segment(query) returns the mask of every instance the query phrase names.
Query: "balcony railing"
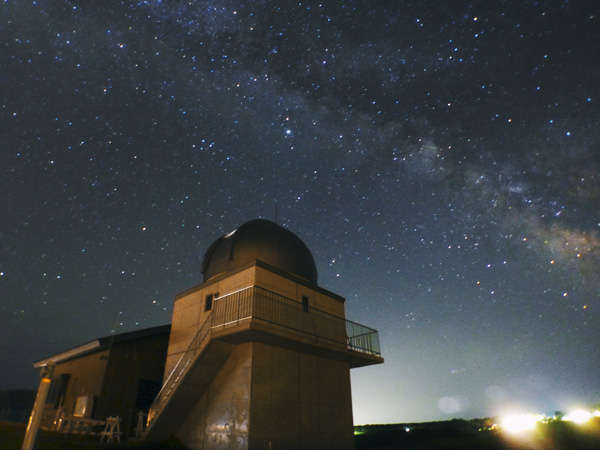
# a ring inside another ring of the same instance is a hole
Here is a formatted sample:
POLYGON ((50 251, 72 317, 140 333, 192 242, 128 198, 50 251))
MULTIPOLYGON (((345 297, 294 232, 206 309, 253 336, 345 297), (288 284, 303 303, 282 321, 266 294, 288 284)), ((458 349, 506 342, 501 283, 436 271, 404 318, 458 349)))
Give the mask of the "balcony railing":
POLYGON ((347 349, 370 354, 380 356, 378 332, 373 329, 326 312, 309 305, 308 312, 304 310, 302 303, 255 285, 218 298, 215 302, 211 316, 212 328, 225 327, 246 319, 258 319, 272 324, 326 341, 343 346, 347 349))
POLYGON ((191 341, 186 351, 182 353, 177 363, 171 371, 151 407, 148 416, 148 427, 152 424, 162 411, 199 354, 209 341, 212 333, 236 326, 241 322, 252 319, 262 321, 306 337, 317 345, 322 342, 343 350, 358 352, 379 357, 380 351, 378 331, 318 309, 310 305, 305 305, 295 300, 257 286, 252 286, 221 296, 215 300, 210 315, 201 326, 191 341))

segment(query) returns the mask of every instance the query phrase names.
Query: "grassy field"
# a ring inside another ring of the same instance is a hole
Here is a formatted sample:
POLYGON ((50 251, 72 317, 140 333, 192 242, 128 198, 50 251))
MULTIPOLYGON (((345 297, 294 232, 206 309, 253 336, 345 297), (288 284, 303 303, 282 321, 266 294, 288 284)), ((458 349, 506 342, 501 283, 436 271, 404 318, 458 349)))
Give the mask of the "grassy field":
MULTIPOLYGON (((118 445, 99 444, 98 438, 93 438, 77 435, 69 435, 52 432, 41 431, 38 437, 36 445, 36 450, 80 450, 84 449, 119 450, 129 449, 144 450, 178 450, 182 448, 175 443, 166 443, 160 446, 152 446, 142 445, 138 443, 126 443, 118 445)), ((20 450, 25 432, 25 424, 0 421, 0 450, 20 450)))
MULTIPOLYGON (((537 430, 518 436, 509 436, 497 430, 489 430, 485 420, 457 420, 414 424, 370 425, 355 427, 355 442, 356 450, 390 450, 395 449, 412 450, 600 450, 600 418, 585 425, 576 425, 565 422, 555 422, 547 424, 538 424, 537 430)), ((140 444, 102 445, 95 439, 49 432, 40 432, 36 450, 128 449, 143 450, 176 450, 181 448, 174 442, 155 447, 144 446, 140 444)), ((24 424, 0 422, 0 450, 20 450, 25 428, 24 424)))
POLYGON ((371 425, 355 427, 355 441, 357 450, 384 450, 399 449, 422 450, 600 450, 600 420, 596 419, 584 425, 577 425, 567 422, 539 423, 534 431, 513 435, 507 434, 499 430, 489 430, 490 421, 484 419, 468 420, 456 420, 413 424, 371 425))

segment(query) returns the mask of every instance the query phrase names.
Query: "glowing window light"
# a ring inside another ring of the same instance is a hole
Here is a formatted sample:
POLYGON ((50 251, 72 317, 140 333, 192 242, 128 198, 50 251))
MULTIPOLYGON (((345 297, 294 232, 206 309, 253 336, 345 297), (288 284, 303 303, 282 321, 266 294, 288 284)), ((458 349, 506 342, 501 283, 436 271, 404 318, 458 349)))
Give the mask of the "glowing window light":
POLYGON ((584 423, 590 420, 593 414, 589 412, 584 410, 575 410, 563 417, 563 420, 567 421, 571 421, 575 423, 580 424, 584 423))
POLYGON ((518 433, 535 429, 537 422, 541 421, 544 417, 542 415, 530 414, 516 414, 512 415, 508 415, 502 418, 501 423, 501 428, 506 431, 510 433, 518 433))
POLYGON ((600 417, 600 410, 595 410, 592 414, 593 417, 600 417))

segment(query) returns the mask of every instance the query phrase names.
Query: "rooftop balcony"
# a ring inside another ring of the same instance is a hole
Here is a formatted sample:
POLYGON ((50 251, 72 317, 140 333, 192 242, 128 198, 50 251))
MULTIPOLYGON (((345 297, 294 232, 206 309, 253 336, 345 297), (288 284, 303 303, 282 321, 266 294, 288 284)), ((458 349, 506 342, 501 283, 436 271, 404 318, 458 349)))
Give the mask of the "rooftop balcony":
POLYGON ((258 286, 252 286, 221 296, 214 301, 210 315, 200 328, 166 379, 149 412, 146 435, 163 427, 153 426, 168 408, 171 422, 188 407, 192 395, 179 387, 187 377, 193 378, 195 393, 199 393, 199 385, 208 384, 227 356, 227 345, 250 341, 258 341, 301 349, 318 355, 347 361, 350 367, 359 367, 383 362, 381 355, 378 334, 376 330, 328 313, 258 286))
POLYGON ((243 326, 245 322, 252 322, 249 328, 258 328, 262 331, 281 335, 308 345, 330 348, 347 353, 359 353, 368 358, 373 357, 379 362, 380 350, 378 332, 373 329, 328 313, 260 287, 253 286, 219 297, 214 304, 210 320, 213 333, 219 334, 226 330, 229 335, 229 328, 243 326))

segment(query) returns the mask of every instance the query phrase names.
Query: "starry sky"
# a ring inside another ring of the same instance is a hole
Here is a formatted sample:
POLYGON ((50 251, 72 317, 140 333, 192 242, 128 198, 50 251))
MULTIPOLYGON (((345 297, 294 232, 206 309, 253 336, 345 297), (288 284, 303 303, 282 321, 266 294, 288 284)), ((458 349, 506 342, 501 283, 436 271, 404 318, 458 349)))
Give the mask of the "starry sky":
POLYGON ((208 244, 253 217, 271 218, 300 236, 314 253, 320 285, 345 297, 348 318, 379 329, 385 364, 352 371, 354 423, 402 422, 491 415, 516 406, 543 413, 600 401, 600 106, 600 9, 596 2, 568 1, 296 1, 172 0, 123 1, 3 0, 0 4, 0 319, 0 388, 35 387, 38 377, 30 362, 107 334, 169 323, 174 294, 201 282, 201 259, 208 244))

